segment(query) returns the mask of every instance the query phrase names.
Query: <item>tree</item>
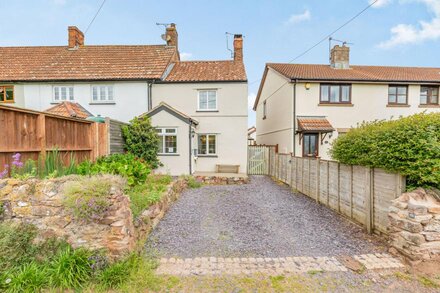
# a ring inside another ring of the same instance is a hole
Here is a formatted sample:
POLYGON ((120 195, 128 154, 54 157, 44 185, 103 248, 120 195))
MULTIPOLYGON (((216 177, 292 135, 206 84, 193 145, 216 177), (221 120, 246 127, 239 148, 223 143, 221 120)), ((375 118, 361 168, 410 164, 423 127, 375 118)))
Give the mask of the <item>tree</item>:
POLYGON ((130 124, 122 127, 122 131, 125 142, 125 148, 127 152, 132 154, 139 158, 144 160, 154 169, 161 165, 157 155, 159 150, 159 138, 154 127, 151 124, 149 117, 145 116, 140 117, 136 117, 130 121, 130 124))

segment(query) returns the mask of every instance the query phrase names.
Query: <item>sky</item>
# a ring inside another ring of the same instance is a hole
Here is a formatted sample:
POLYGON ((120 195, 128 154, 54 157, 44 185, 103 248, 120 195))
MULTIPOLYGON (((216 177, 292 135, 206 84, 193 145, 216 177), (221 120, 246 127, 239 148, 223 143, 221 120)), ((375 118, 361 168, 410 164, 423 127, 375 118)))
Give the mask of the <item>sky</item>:
MULTIPOLYGON (((107 0, 101 11, 85 35, 85 44, 161 44, 164 28, 155 24, 176 22, 179 35, 179 49, 183 58, 187 60, 222 60, 232 58, 227 48, 225 32, 244 34, 244 58, 249 84, 249 125, 255 125, 255 113, 251 110, 266 62, 288 62, 309 48, 363 9, 375 0, 255 0, 193 1, 107 0)), ((440 0, 379 0, 374 6, 332 37, 351 43, 351 64, 362 65, 387 65, 440 67, 440 0)), ((67 26, 74 25, 85 31, 103 0, 0 0, 0 46, 67 45, 67 26)), ((329 42, 324 42, 294 62, 328 64, 329 42)), ((232 48, 232 38, 228 40, 232 48)))

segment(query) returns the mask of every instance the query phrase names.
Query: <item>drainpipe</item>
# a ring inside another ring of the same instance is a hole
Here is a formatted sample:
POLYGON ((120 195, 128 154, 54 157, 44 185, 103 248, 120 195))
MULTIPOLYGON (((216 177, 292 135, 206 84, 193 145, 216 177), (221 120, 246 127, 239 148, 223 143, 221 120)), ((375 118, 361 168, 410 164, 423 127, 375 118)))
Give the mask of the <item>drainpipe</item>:
POLYGON ((297 122, 296 115, 296 87, 298 82, 297 78, 294 82, 293 91, 293 155, 296 156, 296 120, 297 122))
POLYGON ((152 109, 152 82, 150 82, 147 84, 148 96, 149 99, 148 104, 148 111, 152 109))
POLYGON ((189 123, 189 142, 189 175, 193 174, 192 173, 192 128, 193 122, 190 118, 189 123))

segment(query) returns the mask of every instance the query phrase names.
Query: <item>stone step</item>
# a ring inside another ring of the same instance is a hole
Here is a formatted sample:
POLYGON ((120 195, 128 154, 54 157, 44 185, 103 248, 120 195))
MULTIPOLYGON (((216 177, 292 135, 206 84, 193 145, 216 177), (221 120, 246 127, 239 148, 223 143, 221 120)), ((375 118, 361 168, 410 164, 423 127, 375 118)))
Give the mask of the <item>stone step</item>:
MULTIPOLYGON (((197 257, 195 258, 162 258, 156 273, 164 275, 177 275, 181 276, 198 275, 246 275, 260 273, 270 275, 276 275, 294 273, 321 272, 345 272, 349 269, 341 263, 337 257, 294 257, 272 258, 232 258, 210 257, 197 257)), ((388 254, 382 253, 373 254, 355 255, 351 257, 360 263, 366 270, 377 269, 397 269, 405 266, 397 259, 388 254)))

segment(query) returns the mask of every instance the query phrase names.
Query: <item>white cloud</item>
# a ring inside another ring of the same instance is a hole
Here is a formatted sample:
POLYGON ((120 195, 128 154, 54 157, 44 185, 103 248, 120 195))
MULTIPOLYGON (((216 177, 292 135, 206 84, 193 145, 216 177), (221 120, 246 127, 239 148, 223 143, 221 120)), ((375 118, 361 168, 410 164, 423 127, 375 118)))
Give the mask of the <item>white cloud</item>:
MULTIPOLYGON (((383 42, 378 45, 380 48, 387 49, 400 45, 410 44, 421 43, 425 41, 434 40, 440 39, 440 0, 413 0, 412 2, 416 1, 424 4, 433 16, 433 18, 429 21, 420 20, 418 25, 406 24, 399 24, 391 28, 391 38, 388 40, 383 42)), ((402 1, 402 4, 409 2, 407 1, 402 1)))
MULTIPOLYGON (((378 8, 385 6, 391 3, 393 1, 391 0, 378 0, 373 6, 373 7, 378 8)), ((370 5, 371 4, 375 2, 375 0, 369 0, 370 5)))
POLYGON ((285 22, 286 25, 295 24, 302 22, 307 21, 311 19, 311 13, 307 8, 303 13, 299 14, 295 14, 291 15, 289 19, 285 22))
POLYGON ((254 103, 256 98, 256 94, 254 93, 250 93, 248 96, 248 109, 251 110, 253 109, 254 103))
POLYGON ((189 60, 192 58, 192 53, 183 52, 181 53, 180 54, 180 58, 182 61, 189 60))

